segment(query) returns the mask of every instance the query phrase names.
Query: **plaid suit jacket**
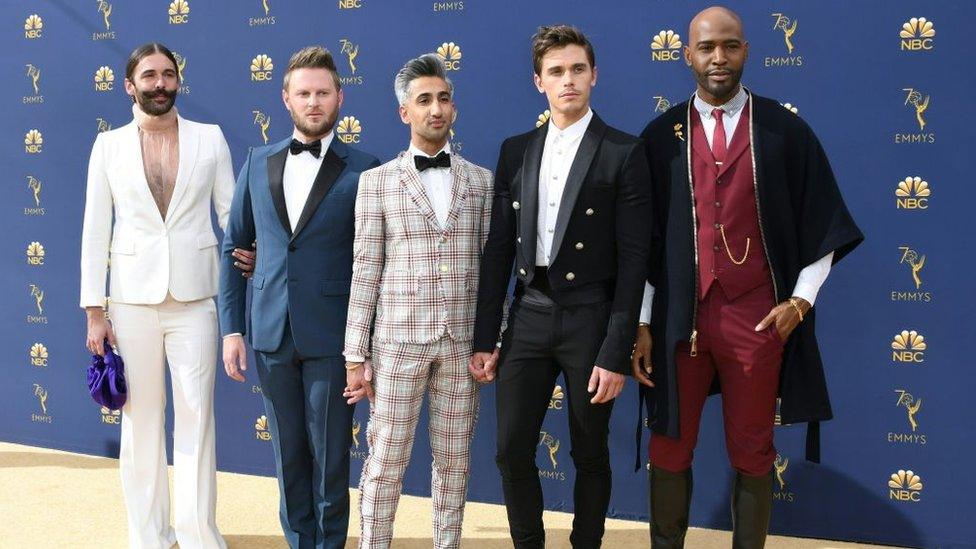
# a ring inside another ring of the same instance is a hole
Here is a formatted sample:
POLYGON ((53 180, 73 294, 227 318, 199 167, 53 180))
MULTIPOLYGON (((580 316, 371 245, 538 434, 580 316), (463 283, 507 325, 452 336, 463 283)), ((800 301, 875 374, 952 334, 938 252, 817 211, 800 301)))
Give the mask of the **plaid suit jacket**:
POLYGON ((489 231, 493 179, 490 171, 469 162, 456 154, 451 154, 451 203, 445 227, 440 226, 410 154, 402 151, 394 160, 361 174, 355 209, 354 262, 343 355, 369 357, 371 336, 380 341, 421 344, 436 341, 446 334, 456 341, 472 340, 477 300, 480 257, 489 231))

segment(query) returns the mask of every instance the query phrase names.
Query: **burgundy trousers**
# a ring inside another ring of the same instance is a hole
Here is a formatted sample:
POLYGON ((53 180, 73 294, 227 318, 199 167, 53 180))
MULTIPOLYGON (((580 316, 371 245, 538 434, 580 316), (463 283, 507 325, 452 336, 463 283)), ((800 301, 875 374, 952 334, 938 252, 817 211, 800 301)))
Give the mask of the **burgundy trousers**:
POLYGON ((698 304, 697 327, 697 356, 691 356, 689 342, 679 343, 677 349, 677 375, 679 406, 680 438, 673 438, 653 433, 650 442, 650 461, 655 466, 668 472, 679 472, 690 469, 698 437, 702 410, 713 381, 717 375, 721 388, 726 448, 732 467, 745 475, 756 476, 768 474, 776 457, 773 441, 774 418, 783 348, 783 342, 774 324, 763 331, 756 332, 755 327, 775 305, 772 284, 761 285, 731 301, 727 298, 719 282, 711 286, 707 294, 698 304))

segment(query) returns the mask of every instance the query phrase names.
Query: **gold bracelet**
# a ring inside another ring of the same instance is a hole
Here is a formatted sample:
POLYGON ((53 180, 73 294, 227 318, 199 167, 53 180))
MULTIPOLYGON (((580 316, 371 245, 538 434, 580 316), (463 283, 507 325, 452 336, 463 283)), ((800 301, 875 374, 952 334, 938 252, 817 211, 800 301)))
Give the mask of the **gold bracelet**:
POLYGON ((789 297, 789 302, 797 312, 799 317, 801 323, 803 320, 803 313, 797 302, 797 300, 795 297, 791 297, 790 299, 789 297))
POLYGON ((364 363, 360 362, 355 362, 351 363, 347 362, 345 365, 345 369, 348 371, 352 371, 357 369, 362 366, 363 366, 364 363), (352 364, 352 366, 349 365, 352 364))

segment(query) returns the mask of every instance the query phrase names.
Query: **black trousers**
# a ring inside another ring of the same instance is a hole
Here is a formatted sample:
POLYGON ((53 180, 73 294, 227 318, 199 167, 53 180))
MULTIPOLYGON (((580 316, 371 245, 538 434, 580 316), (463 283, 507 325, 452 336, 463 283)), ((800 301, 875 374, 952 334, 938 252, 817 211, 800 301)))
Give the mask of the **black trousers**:
POLYGON ((524 296, 516 299, 512 307, 507 328, 503 336, 496 387, 498 428, 496 461, 501 473, 511 535, 516 548, 544 548, 545 534, 542 520, 543 496, 536 460, 537 448, 541 445, 540 432, 558 374, 563 372, 566 388, 572 459, 576 470, 574 493, 575 516, 570 540, 574 548, 600 547, 611 490, 611 474, 608 445, 608 426, 613 402, 596 405, 589 403, 592 395, 586 390, 595 359, 605 336, 610 310, 610 302, 564 307, 554 304, 528 303, 524 296))

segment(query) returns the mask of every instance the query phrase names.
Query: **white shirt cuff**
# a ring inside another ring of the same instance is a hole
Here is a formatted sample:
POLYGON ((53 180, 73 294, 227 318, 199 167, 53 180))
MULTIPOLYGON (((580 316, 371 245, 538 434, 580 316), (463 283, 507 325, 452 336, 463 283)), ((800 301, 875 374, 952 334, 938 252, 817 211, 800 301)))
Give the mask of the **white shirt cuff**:
POLYGON ((645 287, 640 311, 639 322, 644 323, 649 323, 651 318, 652 305, 655 288, 647 282, 645 280, 645 287))
POLYGON ((347 362, 365 362, 365 357, 358 356, 354 355, 344 355, 347 362))
POLYGON ((797 282, 793 291, 792 296, 802 298, 808 302, 813 306, 820 289, 825 281, 831 269, 834 252, 830 253, 813 263, 802 269, 798 276, 797 282))
POLYGON ((224 335, 223 338, 233 337, 234 336, 243 336, 243 334, 239 333, 231 333, 224 335))

